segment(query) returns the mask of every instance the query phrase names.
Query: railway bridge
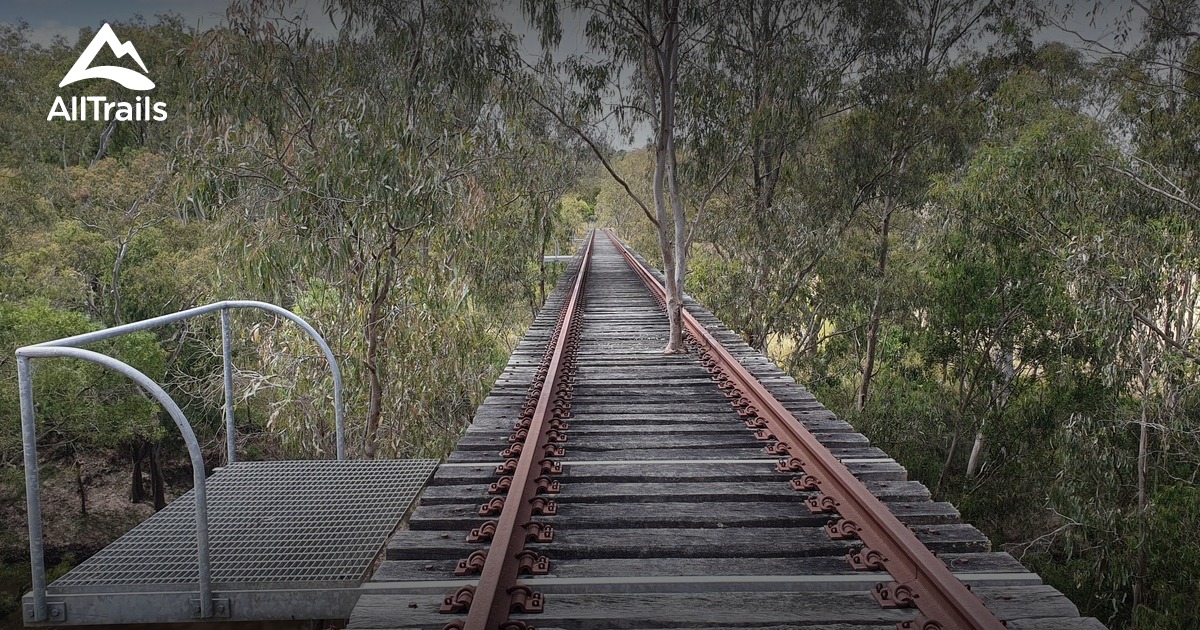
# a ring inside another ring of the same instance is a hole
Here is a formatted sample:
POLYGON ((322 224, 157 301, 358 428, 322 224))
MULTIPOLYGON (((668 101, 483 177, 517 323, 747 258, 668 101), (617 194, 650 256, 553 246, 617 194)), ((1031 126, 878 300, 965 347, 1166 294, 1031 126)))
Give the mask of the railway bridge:
MULTIPOLYGON (((214 576, 212 619, 343 619, 348 628, 440 630, 783 628, 1080 630, 1104 628, 1009 555, 998 551, 948 503, 938 502, 898 464, 695 302, 685 300, 688 354, 662 355, 668 332, 659 274, 606 231, 590 234, 446 462, 343 464, 324 462, 327 472, 307 473, 315 486, 335 476, 327 495, 297 497, 286 471, 254 469, 289 499, 262 500, 298 523, 285 543, 248 534, 261 522, 245 518, 224 537, 214 534, 213 565, 248 537, 259 551, 241 555, 252 578, 214 576), (252 569, 272 544, 315 567, 332 562, 342 570, 304 581, 286 561, 275 575, 252 569), (351 504, 311 517, 315 505, 352 495, 351 504), (347 541, 357 541, 358 564, 345 562, 347 541), (404 491, 384 491, 395 478, 404 478, 404 491)), ((132 540, 85 563, 50 587, 46 596, 69 624, 171 619, 123 617, 97 602, 115 580, 101 569, 156 557, 132 540)), ((115 596, 128 607, 163 608, 187 601, 199 616, 197 597, 186 577, 171 589, 129 582, 115 596)), ((230 487, 230 501, 246 500, 247 463, 213 475, 212 487, 230 487)), ((190 527, 186 514, 158 528, 190 527)), ((185 536, 177 548, 194 552, 196 541, 185 536)))

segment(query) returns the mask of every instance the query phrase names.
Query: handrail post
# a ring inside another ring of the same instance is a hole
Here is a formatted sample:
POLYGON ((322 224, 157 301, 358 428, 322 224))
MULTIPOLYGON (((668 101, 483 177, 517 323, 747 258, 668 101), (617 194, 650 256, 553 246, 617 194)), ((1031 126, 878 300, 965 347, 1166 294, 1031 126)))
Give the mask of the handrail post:
POLYGON ((234 412, 234 399, 232 369, 231 331, 230 314, 228 306, 221 309, 221 320, 223 371, 224 409, 227 438, 227 465, 231 465, 235 462, 236 430, 234 412))
POLYGON ((133 367, 114 358, 78 347, 94 342, 187 319, 217 310, 221 310, 224 405, 227 439, 228 464, 235 463, 236 434, 232 369, 232 331, 229 311, 234 308, 256 308, 277 314, 297 324, 317 343, 328 362, 333 377, 337 458, 344 461, 346 448, 341 372, 331 349, 320 334, 302 318, 278 306, 258 301, 223 301, 164 316, 18 348, 16 354, 30 542, 32 610, 25 615, 26 622, 47 622, 52 612, 48 604, 36 437, 35 414, 30 359, 38 357, 67 357, 80 359, 110 368, 131 378, 154 398, 170 415, 183 435, 192 466, 197 532, 200 618, 212 618, 213 610, 205 470, 203 456, 193 430, 182 411, 161 386, 133 367))
POLYGON ((47 607, 37 466, 31 376, 29 361, 33 358, 65 357, 83 360, 108 368, 130 378, 166 411, 181 432, 192 465, 197 543, 200 617, 204 619, 211 618, 213 613, 205 466, 199 442, 181 409, 162 387, 137 369, 112 357, 80 348, 37 345, 17 349, 19 386, 21 390, 23 443, 25 448, 27 497, 29 504, 30 542, 32 565, 34 610, 35 621, 46 621, 49 612, 47 607))
MULTIPOLYGON (((220 310, 224 311, 236 308, 254 308, 279 315, 297 324, 316 342, 325 356, 332 374, 334 385, 335 423, 337 443, 337 460, 345 460, 346 443, 344 424, 344 405, 342 393, 342 377, 334 354, 322 336, 307 322, 287 309, 268 303, 249 300, 226 300, 140 321, 36 344, 39 347, 77 347, 137 331, 146 330, 220 310)), ((225 391, 231 395, 232 389, 227 383, 225 391)), ((229 383, 232 379, 232 373, 228 371, 229 383)), ((227 361, 226 365, 232 370, 231 362, 227 361)), ((233 416, 231 411, 226 419, 233 416)))
POLYGON ((43 532, 40 504, 40 482, 36 441, 36 430, 34 420, 34 405, 30 358, 17 355, 17 367, 26 491, 32 585, 33 618, 26 621, 44 622, 48 620, 43 532))
POLYGON ((204 463, 202 458, 192 460, 193 470, 193 487, 196 516, 198 555, 198 571, 200 614, 200 619, 208 619, 213 617, 213 601, 211 581, 211 561, 210 557, 206 487, 204 463))

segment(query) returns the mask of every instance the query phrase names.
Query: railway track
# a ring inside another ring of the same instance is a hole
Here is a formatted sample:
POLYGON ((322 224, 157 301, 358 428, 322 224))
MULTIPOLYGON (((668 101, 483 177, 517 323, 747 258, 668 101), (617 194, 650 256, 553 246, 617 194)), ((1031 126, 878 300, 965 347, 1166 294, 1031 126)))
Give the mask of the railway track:
POLYGON ((908 480, 902 468, 692 301, 685 318, 690 354, 662 356, 667 334, 659 276, 613 237, 593 234, 522 342, 468 432, 422 495, 421 504, 388 544, 386 556, 354 611, 349 627, 520 630, 532 628, 1004 628, 1103 628, 1008 555, 991 552, 986 537, 961 521, 952 505, 931 501, 925 486, 908 480))

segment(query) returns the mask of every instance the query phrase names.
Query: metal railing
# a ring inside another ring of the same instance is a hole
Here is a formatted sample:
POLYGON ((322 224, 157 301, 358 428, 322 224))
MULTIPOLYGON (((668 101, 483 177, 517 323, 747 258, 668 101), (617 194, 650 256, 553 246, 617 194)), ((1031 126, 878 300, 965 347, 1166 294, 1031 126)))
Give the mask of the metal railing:
POLYGON ((333 379, 337 460, 345 460, 345 438, 341 372, 330 348, 321 335, 303 319, 282 307, 259 301, 223 301, 158 317, 101 330, 23 347, 16 350, 30 544, 33 610, 27 621, 41 622, 53 621, 54 613, 63 614, 60 610, 51 611, 47 601, 40 494, 31 363, 34 358, 65 357, 88 361, 108 368, 127 376, 140 386, 167 411, 183 436, 192 463, 198 551, 200 618, 208 618, 213 616, 204 463, 199 443, 183 412, 160 385, 140 371, 117 359, 79 347, 100 341, 181 321, 216 311, 221 311, 222 327, 223 380, 228 463, 235 462, 235 439, 230 309, 251 308, 268 311, 296 323, 318 344, 329 364, 333 379))

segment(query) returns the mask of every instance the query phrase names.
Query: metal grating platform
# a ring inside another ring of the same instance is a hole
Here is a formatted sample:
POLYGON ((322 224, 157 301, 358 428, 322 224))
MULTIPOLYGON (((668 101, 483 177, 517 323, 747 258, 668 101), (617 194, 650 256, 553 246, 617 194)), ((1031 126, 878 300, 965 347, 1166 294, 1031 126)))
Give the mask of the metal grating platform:
MULTIPOLYGON (((354 589, 362 583, 379 551, 437 467, 438 460, 324 461, 238 462, 209 476, 207 485, 213 589, 226 597, 237 591, 273 592, 271 599, 287 601, 286 590, 311 601, 323 589, 354 589)), ((128 607, 131 599, 154 598, 155 593, 180 595, 197 585, 197 552, 193 503, 191 491, 50 585, 47 596, 67 603, 67 623, 121 623, 118 618, 83 621, 71 608, 94 615, 97 601, 125 602, 128 607), (69 600, 81 598, 78 605, 72 607, 69 600)), ((268 618, 242 608, 234 618, 268 618)), ((144 612, 161 607, 147 600, 144 612)))

